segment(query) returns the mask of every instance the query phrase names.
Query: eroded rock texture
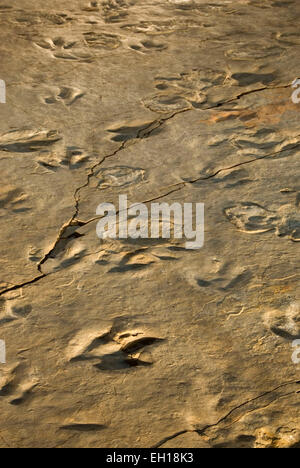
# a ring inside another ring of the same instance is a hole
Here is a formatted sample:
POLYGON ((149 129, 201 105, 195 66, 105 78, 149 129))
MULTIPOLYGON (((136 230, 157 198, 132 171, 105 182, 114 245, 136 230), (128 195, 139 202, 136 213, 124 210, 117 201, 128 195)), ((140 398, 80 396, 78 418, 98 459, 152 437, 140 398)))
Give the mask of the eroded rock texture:
POLYGON ((300 447, 299 364, 292 361, 293 341, 300 338, 299 255, 300 223, 299 151, 300 147, 299 104, 292 102, 292 83, 300 74, 299 0, 114 0, 84 1, 3 0, 0 5, 1 77, 6 83, 6 104, 0 102, 0 221, 1 225, 0 338, 6 342, 7 362, 0 365, 0 446, 5 447, 300 447), (202 202, 206 204, 205 245, 201 250, 187 251, 179 240, 119 240, 100 242, 96 235, 96 206, 103 202, 117 203, 119 194, 127 194, 129 202, 202 202))

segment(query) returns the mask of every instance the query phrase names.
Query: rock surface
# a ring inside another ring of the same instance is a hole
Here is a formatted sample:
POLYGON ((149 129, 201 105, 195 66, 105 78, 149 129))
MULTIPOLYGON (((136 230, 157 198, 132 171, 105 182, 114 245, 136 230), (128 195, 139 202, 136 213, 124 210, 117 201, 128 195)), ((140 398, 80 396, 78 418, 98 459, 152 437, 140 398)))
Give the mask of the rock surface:
POLYGON ((0 338, 6 342, 7 364, 0 364, 0 447, 200 447, 291 448, 300 446, 299 365, 292 360, 293 342, 300 338, 299 246, 300 234, 299 152, 300 148, 299 103, 292 102, 292 83, 300 74, 299 0, 147 0, 53 1, 48 4, 39 0, 2 1, 0 6, 1 78, 6 84, 6 104, 0 102, 0 221, 1 225, 0 338), (127 195, 130 202, 205 203, 205 244, 201 250, 190 251, 174 240, 98 240, 96 208, 103 201, 117 204, 120 193, 127 195))

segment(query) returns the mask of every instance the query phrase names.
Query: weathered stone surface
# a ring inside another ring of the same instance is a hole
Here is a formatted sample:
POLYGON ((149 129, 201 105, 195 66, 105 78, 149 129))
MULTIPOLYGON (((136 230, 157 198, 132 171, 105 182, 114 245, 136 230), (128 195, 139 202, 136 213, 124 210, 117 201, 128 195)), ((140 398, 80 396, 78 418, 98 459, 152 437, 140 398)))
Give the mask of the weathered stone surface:
POLYGON ((300 136, 299 105, 292 101, 292 83, 300 74, 299 1, 262 0, 205 1, 201 0, 106 0, 95 2, 53 0, 50 6, 39 0, 17 0, 0 6, 1 78, 6 82, 6 104, 0 103, 0 226, 1 230, 0 339, 6 341, 7 364, 0 364, 0 447, 212 447, 283 448, 300 447, 299 390, 299 365, 292 361, 293 342, 300 338, 300 303, 299 270, 300 209, 299 160, 300 136), (127 195, 129 202, 205 203, 205 244, 201 250, 187 251, 179 239, 98 240, 96 208, 101 202, 117 203, 120 194, 127 195))

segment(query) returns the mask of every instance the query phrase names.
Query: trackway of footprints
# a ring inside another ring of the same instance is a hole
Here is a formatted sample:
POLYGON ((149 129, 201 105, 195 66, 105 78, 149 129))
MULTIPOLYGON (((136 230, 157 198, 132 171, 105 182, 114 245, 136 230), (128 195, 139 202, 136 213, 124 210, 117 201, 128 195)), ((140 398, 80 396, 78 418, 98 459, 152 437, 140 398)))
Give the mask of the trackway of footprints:
MULTIPOLYGON (((273 232, 279 237, 287 238, 294 242, 300 242, 300 216, 297 208, 300 202, 299 194, 295 192, 295 206, 287 204, 277 209, 271 209, 249 201, 235 204, 224 209, 224 214, 227 220, 238 230, 247 234, 262 234, 268 232, 273 232)), ((83 149, 75 147, 68 147, 60 150, 53 155, 51 151, 47 152, 47 148, 63 139, 56 130, 19 129, 0 135, 0 150, 13 153, 38 153, 37 162, 50 170, 57 170, 64 167, 73 170, 79 168, 88 163, 90 157, 83 149)), ((92 261, 107 268, 109 273, 120 273, 124 274, 149 268, 161 261, 174 261, 178 259, 171 250, 182 247, 160 239, 156 241, 146 240, 141 241, 137 249, 132 249, 129 240, 126 245, 118 241, 102 245, 102 249, 97 258, 93 257, 92 261)), ((76 226, 62 237, 55 250, 43 266, 43 272, 56 271, 71 267, 83 259, 88 254, 89 250, 76 226)), ((138 185, 145 182, 147 177, 146 171, 141 168, 136 168, 124 166, 101 168, 93 174, 97 189, 102 190, 138 185)), ((6 214, 8 208, 14 215, 31 209, 27 194, 18 187, 4 186, 0 192, 0 216, 6 214)), ((262 151, 266 144, 270 148, 284 146, 289 147, 290 142, 284 142, 273 132, 269 132, 269 141, 262 142, 262 149, 257 143, 255 148, 262 151)), ((144 127, 124 126, 110 131, 118 135, 121 140, 137 134, 144 127)), ((235 140, 235 144, 241 149, 248 148, 262 136, 250 133, 235 140)), ((241 180, 227 181, 232 185, 248 181, 240 170, 241 180)), ((216 140, 210 145, 217 145, 216 140)))
POLYGON ((138 53, 147 54, 154 52, 160 52, 166 49, 167 45, 161 42, 147 39, 140 41, 123 41, 121 37, 115 34, 91 31, 82 34, 80 37, 69 38, 62 36, 51 38, 42 37, 35 40, 35 44, 38 48, 50 53, 53 58, 74 61, 90 63, 96 58, 98 53, 105 51, 112 51, 119 48, 122 44, 131 50, 138 53))

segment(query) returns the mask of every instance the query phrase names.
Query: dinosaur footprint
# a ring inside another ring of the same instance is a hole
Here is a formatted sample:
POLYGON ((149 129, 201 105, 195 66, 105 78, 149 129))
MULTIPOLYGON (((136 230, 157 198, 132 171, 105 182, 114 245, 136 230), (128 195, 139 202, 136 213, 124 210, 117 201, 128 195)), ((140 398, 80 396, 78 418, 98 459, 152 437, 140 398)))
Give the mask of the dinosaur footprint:
POLYGON ((146 98, 142 101, 146 107, 155 112, 161 113, 192 108, 202 108, 208 105, 209 97, 214 87, 218 87, 224 83, 225 75, 211 70, 205 70, 201 71, 195 70, 170 76, 158 76, 155 81, 155 87, 159 92, 152 96, 146 98))
POLYGON ((96 361, 95 367, 99 370, 105 371, 108 370, 119 370, 128 369, 132 367, 152 365, 153 359, 151 354, 147 348, 164 340, 160 338, 145 335, 143 331, 125 331, 117 333, 112 328, 105 333, 89 332, 82 332, 71 341, 67 355, 70 362, 79 361, 96 361))
POLYGON ((115 167, 108 168, 97 170, 99 171, 95 173, 95 177, 99 180, 98 187, 101 191, 102 190, 113 187, 123 187, 132 185, 137 184, 141 182, 145 179, 145 170, 138 168, 134 168, 123 166, 117 166, 115 167))
POLYGON ((105 22, 108 23, 117 23, 123 20, 128 16, 128 10, 130 5, 124 0, 104 0, 102 3, 102 10, 105 22))
POLYGON ((25 364, 21 362, 16 365, 7 368, 1 376, 0 381, 0 398, 8 399, 8 401, 11 405, 18 406, 23 404, 33 397, 32 392, 39 382, 36 377, 30 374, 26 368, 25 364))
POLYGON ((54 154, 50 152, 45 152, 39 155, 38 163, 42 166, 49 170, 55 171, 59 168, 65 167, 71 170, 77 169, 82 167, 89 159, 89 155, 83 150, 79 148, 75 147, 68 147, 64 150, 62 150, 62 153, 58 153, 54 154))
POLYGON ((93 32, 89 32, 84 34, 84 38, 87 45, 89 47, 93 49, 103 49, 110 50, 118 48, 121 44, 120 38, 118 36, 111 34, 97 33, 93 32))
POLYGON ((57 88, 52 92, 50 96, 48 96, 43 100, 47 104, 55 104, 60 102, 66 105, 66 106, 70 106, 76 102, 76 101, 84 96, 84 94, 80 89, 72 87, 64 86, 65 87, 57 88))
POLYGON ((0 150, 11 152, 27 153, 32 152, 39 151, 44 148, 52 145, 58 141, 62 139, 56 130, 50 130, 20 129, 18 130, 13 130, 7 133, 0 136, 0 150))
POLYGON ((167 45, 159 42, 148 40, 146 40, 132 45, 131 44, 130 48, 136 51, 141 53, 146 54, 154 52, 160 52, 166 49, 167 49, 167 45))
POLYGON ((53 57, 59 59, 70 60, 84 62, 91 62, 93 58, 92 54, 84 48, 84 44, 80 41, 71 41, 66 39, 62 37, 58 37, 53 39, 42 39, 36 42, 36 45, 40 48, 50 51, 53 57))
POLYGON ((239 203, 239 204, 229 208, 225 209, 225 215, 230 222, 239 230, 246 233, 251 234, 255 234, 262 233, 270 231, 275 230, 279 218, 276 213, 268 210, 257 204, 251 203, 239 203))
POLYGON ((300 213, 296 211, 291 204, 281 206, 277 211, 271 211, 255 203, 241 203, 239 204, 224 210, 225 215, 230 222, 240 231, 250 234, 257 234, 272 231, 279 237, 287 237, 294 242, 300 242, 300 213))
POLYGON ((22 204, 28 199, 28 195, 23 192, 21 188, 14 186, 7 186, 3 185, 0 189, 0 216, 7 214, 6 210, 9 210, 11 212, 16 213, 27 210, 22 204))

